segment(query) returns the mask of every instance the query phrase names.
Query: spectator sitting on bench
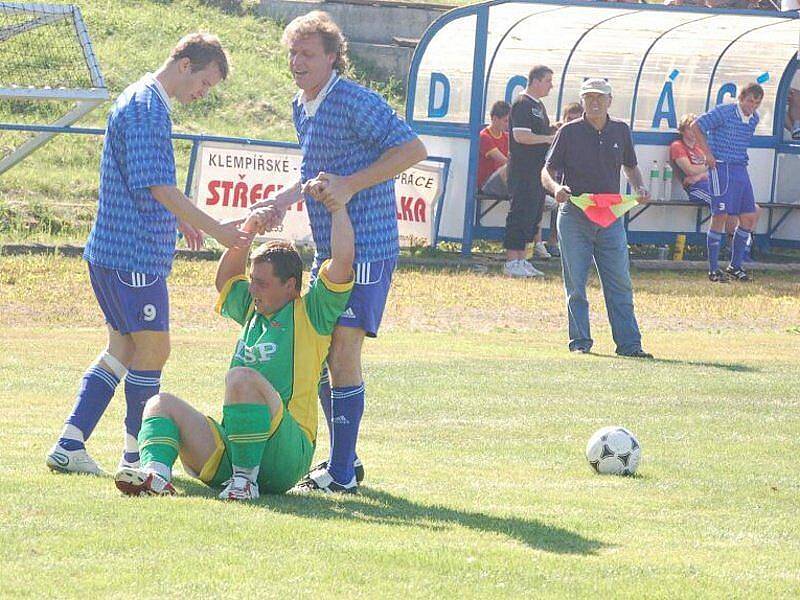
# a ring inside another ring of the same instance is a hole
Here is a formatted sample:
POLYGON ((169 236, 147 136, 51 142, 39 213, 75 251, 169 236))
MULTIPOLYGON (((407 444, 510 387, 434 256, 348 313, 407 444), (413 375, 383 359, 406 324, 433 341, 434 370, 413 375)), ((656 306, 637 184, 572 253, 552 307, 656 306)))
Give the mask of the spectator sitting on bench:
POLYGON ((697 143, 690 126, 697 117, 694 113, 683 114, 680 120, 678 130, 681 137, 670 144, 670 159, 674 165, 677 174, 689 199, 699 203, 710 203, 710 195, 708 173, 708 167, 705 155, 697 143))
POLYGON ((490 114, 491 123, 480 132, 479 145, 478 182, 478 188, 480 192, 487 195, 505 197, 509 195, 507 179, 507 168, 509 149, 509 123, 510 105, 503 101, 498 101, 493 104, 490 114))

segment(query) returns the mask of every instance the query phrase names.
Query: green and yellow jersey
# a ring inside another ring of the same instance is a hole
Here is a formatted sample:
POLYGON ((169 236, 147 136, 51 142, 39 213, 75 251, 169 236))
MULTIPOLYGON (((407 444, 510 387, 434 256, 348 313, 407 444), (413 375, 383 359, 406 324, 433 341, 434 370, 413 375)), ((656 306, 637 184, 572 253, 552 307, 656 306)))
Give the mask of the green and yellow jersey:
POLYGON ((244 366, 254 369, 267 379, 279 394, 286 408, 312 443, 316 441, 318 386, 323 365, 327 357, 334 326, 345 308, 354 282, 337 284, 330 281, 327 274, 328 260, 319 269, 319 274, 307 293, 270 315, 257 313, 249 288, 248 278, 242 275, 231 278, 222 289, 216 307, 218 313, 235 321, 243 326, 230 367, 244 366))

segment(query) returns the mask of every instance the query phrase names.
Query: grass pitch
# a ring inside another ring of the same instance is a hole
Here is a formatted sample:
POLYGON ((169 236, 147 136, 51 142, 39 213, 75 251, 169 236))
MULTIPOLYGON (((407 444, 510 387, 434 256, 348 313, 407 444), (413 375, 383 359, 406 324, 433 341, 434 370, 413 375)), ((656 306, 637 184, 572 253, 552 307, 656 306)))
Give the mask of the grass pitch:
MULTIPOLYGON (((0 526, 2 530, 3 596, 12 597, 316 597, 320 594, 355 597, 796 597, 800 592, 800 533, 797 526, 800 353, 798 283, 790 277, 764 275, 750 286, 707 286, 699 274, 636 274, 637 306, 647 348, 659 357, 654 363, 615 358, 596 285, 592 290, 597 355, 573 356, 565 350, 563 293, 559 279, 525 282, 463 272, 400 270, 381 337, 366 344, 367 406, 359 449, 367 470, 366 486, 357 498, 266 497, 249 506, 215 501, 213 493, 181 474, 177 480, 180 498, 121 498, 110 479, 50 474, 43 459, 71 405, 80 375, 104 343, 97 310, 86 284, 85 265, 78 260, 52 257, 4 257, 0 265, 0 467, 0 526), (599 477, 589 470, 582 453, 593 430, 617 422, 631 428, 643 443, 644 460, 635 478, 599 477)), ((212 314, 212 263, 178 261, 172 281, 174 344, 161 387, 191 400, 211 415, 219 415, 225 369, 236 334, 235 327, 212 314)), ((119 392, 88 446, 101 465, 112 470, 119 456, 124 400, 119 392)), ((326 433, 320 433, 319 457, 326 454, 326 433)))

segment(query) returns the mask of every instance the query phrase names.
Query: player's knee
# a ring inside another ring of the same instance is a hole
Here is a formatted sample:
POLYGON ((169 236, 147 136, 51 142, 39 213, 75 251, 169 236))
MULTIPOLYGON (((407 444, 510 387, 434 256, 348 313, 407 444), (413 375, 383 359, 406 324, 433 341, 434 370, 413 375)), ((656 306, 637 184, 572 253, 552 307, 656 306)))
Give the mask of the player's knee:
POLYGON ((162 392, 153 396, 146 402, 143 414, 144 418, 156 416, 170 416, 175 408, 180 402, 177 397, 168 393, 162 392))
POLYGON ((226 392, 226 398, 235 401, 252 396, 254 391, 262 388, 265 380, 261 375, 252 369, 245 367, 232 367, 227 373, 225 378, 226 392))

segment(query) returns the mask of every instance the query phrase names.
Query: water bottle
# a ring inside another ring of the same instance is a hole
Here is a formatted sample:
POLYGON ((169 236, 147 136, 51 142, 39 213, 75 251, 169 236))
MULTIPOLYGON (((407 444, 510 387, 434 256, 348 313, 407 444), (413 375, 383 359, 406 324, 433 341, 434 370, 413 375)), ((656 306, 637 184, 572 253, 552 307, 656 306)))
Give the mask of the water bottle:
POLYGON ((669 162, 667 162, 664 167, 663 174, 663 194, 664 200, 668 201, 672 199, 672 189, 673 171, 671 166, 669 162))
POLYGON ((654 160, 652 164, 650 172, 649 185, 649 189, 651 198, 655 200, 659 199, 660 175, 660 169, 658 161, 654 160))

